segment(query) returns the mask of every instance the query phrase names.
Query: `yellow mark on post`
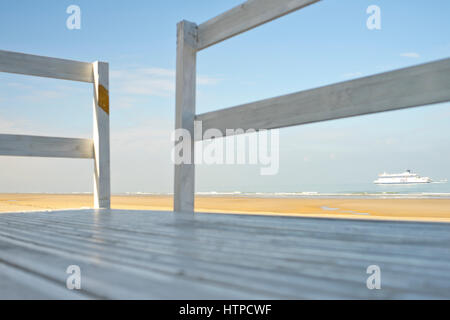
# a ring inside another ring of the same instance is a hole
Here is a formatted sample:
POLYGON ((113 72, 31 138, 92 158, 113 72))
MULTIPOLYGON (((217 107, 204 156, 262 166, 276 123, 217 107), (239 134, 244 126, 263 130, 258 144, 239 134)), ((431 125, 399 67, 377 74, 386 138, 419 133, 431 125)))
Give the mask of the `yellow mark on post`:
POLYGON ((107 89, 102 85, 99 85, 98 101, 98 105, 108 114, 109 114, 109 93, 107 89))

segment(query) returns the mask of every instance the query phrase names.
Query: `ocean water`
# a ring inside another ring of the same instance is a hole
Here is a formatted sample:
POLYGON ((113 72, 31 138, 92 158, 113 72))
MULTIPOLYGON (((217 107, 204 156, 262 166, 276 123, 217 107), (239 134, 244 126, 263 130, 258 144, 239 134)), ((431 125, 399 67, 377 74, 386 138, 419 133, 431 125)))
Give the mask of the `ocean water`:
MULTIPOLYGON (((425 184, 393 185, 376 185, 372 183, 336 184, 316 184, 300 185, 296 187, 287 186, 273 190, 274 186, 259 186, 265 191, 256 191, 243 190, 227 191, 223 190, 219 191, 197 191, 196 194, 203 196, 221 196, 279 198, 380 198, 384 199, 407 198, 411 198, 450 199, 450 183, 442 181, 425 184)), ((134 193, 125 193, 132 195, 171 195, 171 193, 157 193, 138 192, 134 193)))
POLYGON ((197 192, 198 195, 224 195, 247 196, 270 197, 285 197, 308 198, 324 197, 347 198, 450 198, 450 183, 442 181, 424 184, 392 185, 377 185, 372 183, 348 184, 315 184, 299 186, 296 191, 293 187, 283 188, 285 190, 268 190, 264 192, 239 191, 225 192, 212 191, 202 192, 197 192))

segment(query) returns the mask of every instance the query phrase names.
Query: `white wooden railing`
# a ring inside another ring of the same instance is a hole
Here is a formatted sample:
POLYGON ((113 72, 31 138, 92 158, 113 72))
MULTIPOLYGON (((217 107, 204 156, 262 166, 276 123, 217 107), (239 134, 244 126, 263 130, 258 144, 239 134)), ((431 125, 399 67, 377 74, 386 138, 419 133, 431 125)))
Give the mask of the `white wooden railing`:
POLYGON ((184 163, 175 165, 174 192, 174 211, 194 212, 195 176, 194 151, 196 138, 203 137, 203 131, 214 128, 220 130, 225 137, 225 129, 253 129, 257 130, 279 128, 315 122, 433 104, 450 101, 450 59, 443 60, 318 88, 197 115, 195 110, 196 78, 196 58, 197 52, 215 44, 277 18, 315 3, 320 0, 250 0, 198 26, 193 22, 183 21, 178 24, 177 50, 176 89, 176 129, 184 129, 189 131, 191 136, 190 147, 191 160, 189 165, 184 163), (202 121, 202 134, 194 136, 194 121, 202 121))
POLYGON ((63 158, 89 158, 94 159, 94 208, 110 208, 110 156, 109 133, 109 68, 107 63, 101 62, 88 63, 5 51, 0 50, 0 72, 12 73, 92 83, 94 84, 94 95, 93 104, 94 122, 93 139, 82 139, 49 137, 22 135, 0 134, 0 156, 52 157, 63 158))

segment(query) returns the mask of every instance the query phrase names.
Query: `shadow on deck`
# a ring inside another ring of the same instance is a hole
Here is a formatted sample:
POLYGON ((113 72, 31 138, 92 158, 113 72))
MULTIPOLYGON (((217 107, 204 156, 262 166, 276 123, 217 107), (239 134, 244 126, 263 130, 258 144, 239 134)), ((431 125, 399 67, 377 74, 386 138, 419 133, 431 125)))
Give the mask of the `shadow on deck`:
POLYGON ((355 298, 360 299, 450 298, 450 224, 321 219, 215 214, 176 214, 168 212, 131 211, 123 210, 68 210, 64 211, 0 214, 0 298, 76 299, 109 298, 140 299, 260 299, 268 298, 315 299, 355 298), (81 290, 66 290, 66 270, 69 265, 78 265, 81 269, 81 290), (369 265, 378 265, 381 269, 381 290, 369 290, 366 286, 367 275, 366 270, 369 265))

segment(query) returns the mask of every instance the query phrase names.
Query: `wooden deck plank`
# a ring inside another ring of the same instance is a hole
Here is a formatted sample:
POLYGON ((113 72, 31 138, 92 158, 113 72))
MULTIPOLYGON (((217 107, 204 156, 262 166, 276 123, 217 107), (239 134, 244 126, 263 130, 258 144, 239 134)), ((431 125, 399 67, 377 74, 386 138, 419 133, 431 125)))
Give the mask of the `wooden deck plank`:
MULTIPOLYGON (((173 276, 143 268, 138 268, 129 264, 106 260, 90 252, 78 252, 69 248, 63 251, 36 243, 27 242, 1 237, 2 242, 14 245, 15 249, 8 252, 0 252, 0 258, 24 269, 32 269, 37 274, 42 274, 56 282, 60 283, 64 289, 67 276, 64 272, 69 265, 79 265, 82 273, 82 288, 85 294, 98 298, 127 299, 196 299, 209 296, 210 299, 223 299, 237 296, 241 298, 250 298, 251 295, 213 285, 193 282, 185 279, 180 276, 173 276)), ((265 296, 252 293, 261 298, 265 296)))
MULTIPOLYGON (((351 270, 348 265, 346 266, 341 266, 342 268, 346 267, 342 271, 341 269, 338 275, 339 276, 336 280, 340 280, 344 279, 349 276, 351 276, 353 271, 353 276, 355 271, 356 270, 351 270)), ((311 274, 311 270, 316 272, 317 274, 317 265, 320 263, 318 262, 317 261, 315 266, 307 263, 304 260, 302 263, 302 269, 306 266, 306 267, 310 267, 310 272, 306 274, 308 276, 319 276, 316 274, 311 274)), ((325 267, 320 267, 320 272, 325 272, 325 274, 324 278, 330 278, 330 274, 332 275, 336 268, 337 267, 332 268, 328 268, 328 270, 327 271, 325 267)), ((440 287, 439 286, 439 285, 442 279, 441 278, 438 278, 434 279, 434 286, 440 287)), ((407 269, 412 267, 408 266, 408 267, 405 271, 405 268, 404 268, 400 270, 395 270, 398 272, 407 272, 409 271, 412 275, 412 270, 407 269)), ((433 272, 442 272, 442 270, 437 270, 431 269, 430 270, 429 265, 425 270, 433 272)), ((365 269, 365 264, 361 264, 363 265, 359 265, 359 271, 365 269)), ((71 243, 62 245, 62 248, 73 245, 71 243)), ((183 264, 187 265, 192 264, 192 262, 186 261, 185 260, 183 264)), ((170 269, 170 267, 166 266, 167 267, 162 266, 161 270, 166 269, 170 269)), ((258 265, 265 262, 261 261, 258 261, 260 262, 255 263, 255 265, 258 265)), ((240 267, 252 267, 252 265, 243 265, 240 267)), ((295 277, 294 279, 288 279, 289 283, 295 281, 295 277)), ((227 270, 223 270, 219 270, 220 273, 225 272, 225 274, 227 270)), ((289 272, 289 269, 284 268, 285 272, 289 272)), ((183 258, 181 254, 179 258, 178 256, 178 260, 183 258)), ((416 271, 416 275, 420 277, 420 271, 418 274, 416 271)), ((430 274, 428 274, 428 281, 430 281, 430 274)), ((264 279, 264 275, 262 275, 260 279, 264 279)), ((202 272, 206 272, 209 270, 202 270, 202 272)), ((302 274, 296 276, 301 278, 302 274)), ((52 241, 52 238, 50 236, 49 241, 52 241)), ((159 255, 158 260, 161 260, 161 257, 159 255)), ((447 290, 447 286, 442 289, 447 290)), ((194 270, 201 269, 203 268, 198 268, 198 267, 194 270)), ((35 235, 31 238, 35 239, 35 235)), ((130 259, 129 255, 126 259, 130 259)), ((328 261, 324 261, 321 263, 325 263, 328 261)), ((291 266, 291 268, 295 268, 295 266, 291 266)), ((278 268, 279 271, 284 270, 278 268)), ((350 279, 346 279, 351 281, 352 279, 351 277, 350 279)), ((233 256, 236 254, 234 253, 231 255, 233 256)), ((306 275, 304 273, 303 276, 305 276, 306 275)), ((106 253, 107 255, 108 257, 108 253, 106 253)), ((358 281, 359 285, 360 281, 358 281)), ((358 270, 357 268, 356 273, 358 270)), ((197 244, 196 247, 198 247, 197 244)), ((226 261, 223 262, 226 263, 226 261)), ((299 263, 299 261, 296 262, 299 263)), ((161 248, 164 249, 166 248, 161 248)), ((328 263, 330 262, 329 260, 328 263)), ((447 265, 446 263, 445 266, 447 265)))
MULTIPOLYGON (((388 262, 396 265, 399 270, 407 268, 411 272, 423 273, 422 267, 431 275, 435 272, 444 271, 449 263, 448 259, 436 258, 429 254, 422 254, 430 251, 426 248, 418 251, 416 247, 408 245, 396 246, 384 246, 376 245, 370 251, 367 246, 356 246, 348 248, 348 243, 334 243, 328 240, 322 243, 301 238, 299 243, 294 244, 294 249, 289 249, 290 246, 278 241, 279 247, 289 247, 286 249, 280 249, 273 252, 264 252, 258 253, 258 249, 262 247, 260 243, 251 241, 249 245, 243 244, 242 240, 225 242, 215 239, 211 236, 206 236, 203 241, 200 236, 195 242, 196 250, 190 250, 189 246, 183 249, 183 256, 214 261, 222 261, 228 264, 237 262, 242 263, 239 259, 244 259, 257 265, 263 262, 271 267, 289 270, 293 263, 311 264, 329 261, 336 255, 334 251, 339 250, 339 256, 334 258, 339 260, 340 255, 361 263, 375 259, 381 262, 388 262), (219 244, 222 252, 227 252, 231 257, 223 257, 215 253, 219 244), (282 259, 287 256, 301 253, 301 258, 290 258, 287 263, 282 259), (383 250, 391 253, 395 257, 388 260, 382 255, 383 250), (406 255, 401 251, 413 251, 419 252, 414 255, 406 255), (234 249, 244 247, 247 252, 234 249), (365 254, 362 258, 357 256, 358 252, 365 254), (267 262, 267 256, 274 259, 267 262), (328 248, 333 247, 333 251, 328 248), (198 250, 202 250, 199 255, 198 250)), ((148 240, 138 237, 121 236, 120 233, 108 233, 102 232, 104 238, 118 243, 127 250, 142 250, 146 252, 151 252, 161 255, 179 255, 170 234, 160 235, 156 238, 154 234, 147 235, 148 240)), ((52 241, 52 235, 55 225, 52 221, 51 226, 52 231, 44 231, 37 225, 33 224, 28 227, 36 228, 41 232, 49 235, 49 241, 52 241)), ((91 238, 92 234, 79 225, 75 225, 76 233, 83 232, 81 236, 91 238)), ((448 256, 448 249, 434 250, 433 254, 442 257, 448 256)), ((58 228, 59 233, 64 234, 66 238, 76 240, 77 237, 58 228)), ((182 243, 191 243, 191 239, 183 237, 176 240, 182 243)), ((338 261, 341 265, 345 262, 345 266, 348 270, 353 265, 344 261, 338 261)), ((18 234, 18 225, 10 224, 18 234)), ((30 233, 25 226, 24 232, 30 233)), ((231 237, 231 235, 225 234, 225 236, 231 237)))
MULTIPOLYGON (((104 224, 102 228, 102 233, 110 239, 127 241, 134 240, 138 243, 144 240, 149 243, 157 241, 156 245, 162 246, 173 238, 177 238, 181 241, 191 241, 193 237, 186 237, 187 233, 184 235, 175 233, 171 230, 160 226, 149 226, 152 230, 156 227, 158 231, 140 232, 136 230, 129 234, 123 234, 123 229, 111 228, 104 224), (163 241, 167 238, 169 240, 163 241)), ((332 245, 336 248, 344 249, 348 245, 348 241, 344 241, 336 238, 331 238, 332 234, 324 235, 319 234, 312 238, 312 233, 303 233, 299 234, 295 237, 304 244, 313 248, 321 245, 326 247, 332 245)), ((206 235, 204 230, 200 233, 196 233, 197 240, 204 239, 209 242, 216 241, 221 241, 222 238, 230 238, 227 243, 233 242, 232 246, 236 247, 240 245, 239 241, 247 240, 246 236, 248 229, 233 234, 228 231, 221 229, 219 236, 216 229, 206 235)), ((398 244, 402 244, 401 249, 417 249, 417 245, 408 243, 413 240, 417 243, 417 236, 413 238, 392 238, 397 241, 391 240, 384 244, 377 240, 377 247, 381 250, 395 250, 398 244)), ((75 229, 77 233, 84 231, 89 233, 91 229, 89 224, 78 222, 71 220, 70 224, 66 223, 61 224, 51 219, 51 224, 49 227, 52 231, 59 226, 68 230, 75 229)), ((283 234, 277 238, 273 237, 269 238, 270 234, 265 234, 265 240, 276 241, 283 246, 276 252, 289 253, 289 242, 296 240, 287 234, 283 234), (287 240, 283 243, 280 243, 284 240, 287 240)), ((442 242, 442 238, 438 238, 429 245, 434 247, 434 253, 439 252, 442 258, 448 256, 449 248, 442 242)), ((49 221, 45 218, 38 220, 28 217, 25 228, 32 227, 45 227, 49 221)), ((415 250, 413 256, 420 256, 420 258, 429 258, 433 257, 431 252, 424 248, 426 250, 415 250)), ((352 250, 360 248, 364 250, 368 248, 357 243, 352 250)), ((21 220, 16 220, 19 228, 23 224, 21 220)), ((397 250, 392 253, 400 254, 402 251, 397 250)), ((370 235, 367 235, 365 241, 370 240, 370 235)), ((7 219, 8 223, 11 223, 11 219, 7 219)), ((445 264, 449 260, 444 260, 445 264)), ((360 241, 363 239, 355 239, 360 241)), ((255 243, 251 241, 249 244, 255 243)), ((261 256, 265 256, 264 252, 261 256)), ((439 257, 436 261, 440 261, 439 257)))
MULTIPOLYGON (((277 292, 277 288, 276 284, 283 285, 283 292, 298 290, 298 284, 293 286, 292 281, 301 280, 301 276, 294 277, 286 275, 279 277, 278 281, 272 280, 268 273, 262 272, 253 268, 250 272, 245 269, 239 269, 239 266, 217 264, 217 262, 205 261, 200 257, 196 260, 192 260, 187 258, 182 251, 176 256, 168 256, 152 254, 152 260, 158 261, 148 261, 141 259, 142 254, 147 252, 144 250, 133 252, 132 246, 126 250, 115 247, 113 250, 106 250, 96 255, 106 261, 111 261, 118 262, 117 255, 119 253, 121 259, 125 258, 128 265, 133 265, 143 269, 148 268, 157 272, 170 273, 174 275, 182 273, 185 277, 189 277, 195 280, 202 279, 206 279, 210 281, 226 283, 239 287, 239 282, 245 279, 248 281, 253 280, 257 287, 253 289, 263 291, 269 286, 275 288, 268 292, 277 292), (261 285, 260 280, 265 282, 261 285)), ((75 242, 59 241, 51 237, 47 237, 47 243, 33 235, 30 239, 25 239, 22 234, 21 241, 32 241, 42 247, 50 247, 58 249, 70 248, 71 253, 76 254, 82 252, 87 255, 91 255, 90 246, 83 246, 80 248, 73 248, 76 246, 75 242)), ((310 280, 303 276, 303 282, 310 280)), ((287 298, 292 296, 284 294, 287 298)), ((283 297, 282 292, 279 296, 283 297)), ((0 235, 0 238, 6 239, 0 235)))
MULTIPOLYGON (((10 249, 0 251, 0 260, 42 277, 65 286, 65 268, 70 264, 79 264, 86 275, 83 295, 91 298, 239 298, 450 298, 450 239, 450 224, 367 221, 209 214, 174 214, 169 212, 72 210, 68 211, 0 214, 0 246, 10 249), (365 285, 367 265, 378 264, 382 270, 382 290, 368 290, 365 285)), ((18 282, 16 293, 24 290, 18 282)))
MULTIPOLYGON (((348 245, 348 243, 337 240, 332 240, 331 243, 329 239, 322 240, 322 243, 319 242, 314 239, 308 240, 309 234, 305 239, 299 238, 303 244, 306 241, 309 241, 305 244, 312 248, 318 247, 318 244, 322 244, 319 248, 324 246, 326 248, 333 244, 335 249, 340 247, 341 249, 348 245), (324 243, 323 241, 328 241, 324 243)), ((417 250, 417 246, 413 247, 407 245, 409 244, 403 244, 400 242, 398 243, 403 245, 399 250, 409 249, 416 249, 411 257, 414 257, 420 254, 420 258, 430 259, 433 255, 427 254, 429 252, 427 248, 421 248, 425 250, 417 250), (422 255, 425 253, 426 255, 422 255)), ((435 253, 439 253, 441 257, 448 256, 448 248, 445 247, 440 249, 436 248, 434 251, 435 253)), ((398 254, 402 252, 398 250, 392 251, 397 247, 387 244, 380 248, 383 250, 389 249, 393 253, 398 254)), ((283 245, 277 252, 281 252, 283 254, 289 254, 289 252, 284 249, 287 243, 279 243, 283 245)), ((214 238, 216 231, 213 231, 213 233, 205 235, 205 239, 209 240, 214 238)), ((351 250, 366 250, 368 246, 359 246, 351 248, 351 250)), ((153 232, 142 235, 145 237, 155 238, 156 234, 153 232)), ((170 235, 168 230, 161 229, 158 225, 157 228, 171 237, 175 237, 175 235, 170 235)), ((72 226, 78 231, 82 229, 81 224, 76 224, 78 225, 72 226)), ((274 239, 278 241, 285 239, 283 238, 288 238, 288 241, 292 241, 286 236, 282 234, 282 238, 274 239)), ((183 237, 178 240, 181 241, 191 241, 190 238, 183 237)), ((434 261, 440 262, 441 258, 437 258, 426 263, 434 263, 434 261)), ((239 239, 235 239, 241 234, 239 233, 232 235, 234 239, 239 241, 239 239)), ((448 259, 442 261, 441 266, 446 266, 448 259)), ((109 239, 114 238, 114 231, 111 235, 107 235, 109 239)), ((230 237, 232 236, 221 231, 221 233, 225 235, 225 237, 230 237)), ((243 244, 236 242, 235 247, 243 244)), ((199 233, 197 233, 198 240, 201 238, 199 233)), ((380 247, 379 242, 375 248, 375 249, 380 247)), ((55 225, 52 220, 52 230, 55 225)), ((160 241, 157 245, 161 246, 163 245, 160 241)), ((141 239, 137 238, 137 241, 141 241, 145 239, 141 239)), ((48 223, 48 219, 47 221, 42 221, 42 223, 48 223)), ((438 240, 437 243, 432 245, 440 244, 438 240)), ((265 256, 264 252, 261 256, 265 256)), ((155 225, 150 228, 155 228, 155 225)), ((159 234, 158 240, 161 236, 159 234)), ((135 230, 134 233, 138 233, 135 230)), ((375 253, 378 251, 374 251, 375 253)))
MULTIPOLYGON (((396 256, 388 260, 391 262, 400 261, 404 264, 416 263, 419 262, 424 261, 425 265, 423 266, 428 268, 437 266, 443 268, 447 267, 448 259, 443 260, 440 258, 431 259, 433 255, 425 255, 421 254, 419 258, 415 257, 420 253, 426 253, 430 251, 426 248, 422 248, 422 250, 417 251, 417 246, 413 247, 403 244, 400 248, 390 245, 381 246, 378 244, 374 248, 381 248, 376 251, 371 250, 369 256, 367 253, 367 246, 357 246, 349 249, 358 252, 366 253, 365 258, 373 256, 380 260, 379 255, 385 250, 387 250, 396 256), (414 251, 414 255, 409 255, 401 254, 404 251, 414 251)), ((333 245, 334 250, 340 249, 343 254, 347 254, 352 252, 343 252, 342 249, 349 245, 348 243, 335 240, 330 242, 329 240, 325 239, 328 242, 322 243, 313 240, 309 242, 307 238, 303 239, 300 238, 303 245, 307 245, 309 251, 320 249, 326 257, 331 254, 330 250, 323 251, 333 245)), ((439 254, 439 256, 448 256, 448 248, 444 248, 439 250, 434 250, 434 254, 439 254)), ((293 254, 292 249, 290 252, 283 249, 277 249, 277 253, 282 256, 284 254, 293 254)), ((283 243, 279 242, 282 238, 277 240, 281 247, 286 247, 288 243, 283 243)), ((246 245, 246 249, 257 249, 258 244, 256 242, 255 246, 250 247, 246 245)), ((159 248, 163 248, 164 244, 160 241, 156 244, 159 248)), ((188 242, 192 239, 186 238, 182 238, 178 240, 188 242)), ((108 239, 115 238, 113 234, 106 235, 108 239)), ((237 241, 234 247, 242 246, 242 244, 237 241)), ((214 234, 205 236, 213 240, 214 234)), ((80 229, 80 225, 73 226, 79 231, 80 229)), ((199 243, 195 246, 200 247, 205 251, 205 247, 201 247, 199 243)), ((231 251, 232 254, 239 254, 239 252, 231 251)), ((136 239, 137 243, 145 239, 136 239)), ((254 256, 256 255, 250 252, 250 256, 254 256)), ((152 234, 148 234, 147 237, 152 237, 152 234)), ((260 256, 264 257, 266 254, 264 253, 260 256)), ((231 237, 231 235, 224 234, 228 237, 231 237)), ((120 241, 122 239, 116 239, 116 241, 120 241)), ((52 222, 52 229, 54 225, 52 222)), ((237 234, 232 237, 235 238, 237 234)), ((164 232, 168 231, 162 230, 164 232)), ((122 240, 127 240, 126 238, 122 240)))
MULTIPOLYGON (((140 268, 147 268, 157 272, 172 272, 172 274, 182 273, 187 277, 195 279, 203 279, 217 282, 219 280, 229 285, 233 282, 237 284, 244 280, 248 284, 250 280, 258 285, 258 288, 253 288, 257 293, 256 289, 263 290, 273 287, 270 292, 274 293, 278 293, 280 298, 290 290, 291 296, 284 296, 292 298, 292 293, 296 293, 299 288, 308 289, 310 298, 315 288, 322 286, 327 287, 328 292, 321 292, 319 296, 323 297, 326 293, 330 294, 331 290, 330 285, 326 281, 333 280, 332 286, 336 284, 336 282, 355 281, 354 277, 355 273, 364 274, 360 271, 365 270, 365 264, 361 264, 359 268, 348 268, 344 266, 339 267, 308 263, 302 263, 302 272, 295 274, 291 274, 289 269, 276 268, 263 270, 255 270, 256 263, 244 264, 240 266, 227 265, 226 261, 206 262, 201 259, 194 261, 187 259, 181 255, 177 258, 163 256, 165 255, 152 254, 153 259, 157 259, 159 261, 148 263, 140 259, 135 255, 125 254, 122 252, 121 257, 127 260, 127 265, 131 264, 140 268), (273 281, 270 271, 285 272, 273 281), (187 272, 176 268, 181 264, 184 268, 188 268, 187 272), (313 279, 321 275, 318 271, 322 272, 323 275, 321 280, 313 279), (213 268, 216 263, 223 263, 223 266, 219 265, 219 268, 213 268), (313 283, 314 286, 307 287, 306 283, 313 283), (333 277, 339 270, 339 278, 333 277), (246 268, 251 270, 249 273, 246 268), (308 278, 312 276, 313 280, 308 278), (189 270, 192 266, 193 270, 189 270), (259 284, 263 281, 263 285, 259 284)), ((113 256, 114 252, 107 251, 97 256, 105 261, 118 262, 117 258, 113 256)), ((434 290, 429 294, 434 294, 437 288, 441 287, 442 279, 436 278, 432 280, 434 290)), ((92 255, 91 251, 85 248, 75 251, 72 248, 70 253, 92 255)), ((359 287, 364 278, 362 277, 355 284, 348 283, 344 288, 349 290, 353 287, 359 287)), ((345 292, 341 286, 336 287, 341 297, 346 297, 345 292)), ((63 250, 71 244, 67 244, 58 248, 63 250)), ((49 245, 39 241, 39 246, 47 246, 49 245)), ((394 284, 397 286, 397 290, 401 288, 401 283, 394 284)), ((347 292, 347 297, 351 297, 351 292, 347 292)), ((431 282, 430 275, 426 281, 431 282)), ((445 285, 441 290, 446 290, 445 285)), ((405 269, 399 271, 405 273, 405 269)))

